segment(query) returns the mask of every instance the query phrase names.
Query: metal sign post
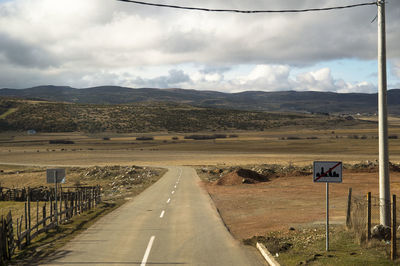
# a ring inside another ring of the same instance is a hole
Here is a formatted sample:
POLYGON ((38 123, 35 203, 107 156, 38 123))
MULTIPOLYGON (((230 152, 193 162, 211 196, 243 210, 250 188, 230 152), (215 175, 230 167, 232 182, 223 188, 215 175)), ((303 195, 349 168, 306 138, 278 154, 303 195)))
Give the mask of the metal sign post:
MULTIPOLYGON (((57 171, 54 171, 54 177, 55 183, 54 181, 55 187, 55 207, 56 205, 55 212, 55 217, 56 225, 58 225, 58 218, 57 197, 58 193, 57 192, 57 171)), ((51 208, 53 207, 52 205, 51 208)))
MULTIPOLYGON (((55 185, 55 206, 56 204, 55 213, 55 220, 57 226, 58 224, 58 220, 57 195, 57 191, 58 183, 65 183, 65 169, 47 169, 46 174, 47 172, 47 183, 54 183, 55 185)), ((53 206, 50 207, 53 208, 53 206)))
POLYGON ((326 182, 326 251, 329 251, 329 182, 326 182))
POLYGON ((313 165, 313 182, 326 182, 326 251, 329 251, 329 183, 342 183, 342 162, 320 162, 316 161, 313 165))

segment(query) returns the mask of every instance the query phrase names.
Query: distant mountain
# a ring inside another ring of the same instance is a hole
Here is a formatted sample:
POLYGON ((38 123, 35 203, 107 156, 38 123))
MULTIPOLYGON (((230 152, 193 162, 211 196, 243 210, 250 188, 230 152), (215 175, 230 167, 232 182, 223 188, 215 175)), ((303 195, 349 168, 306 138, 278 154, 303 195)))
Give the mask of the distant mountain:
MULTIPOLYGON (((34 100, 59 101, 66 102, 92 104, 125 104, 143 102, 168 102, 181 103, 204 107, 246 110, 282 111, 301 112, 324 113, 377 113, 377 94, 353 93, 313 92, 284 91, 278 92, 249 91, 238 93, 225 93, 213 91, 204 91, 177 89, 140 88, 136 89, 114 86, 105 86, 80 89, 62 86, 39 86, 37 87, 22 89, 0 89, 0 96, 20 98, 34 100)), ((400 114, 400 89, 388 90, 388 97, 389 113, 396 114, 400 114)))

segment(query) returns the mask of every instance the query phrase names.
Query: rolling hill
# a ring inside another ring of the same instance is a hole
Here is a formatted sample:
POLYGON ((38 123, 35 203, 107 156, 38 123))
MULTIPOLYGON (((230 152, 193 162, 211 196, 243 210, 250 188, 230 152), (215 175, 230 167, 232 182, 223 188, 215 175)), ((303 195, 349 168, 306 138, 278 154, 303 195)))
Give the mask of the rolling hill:
MULTIPOLYGON (((322 113, 347 113, 351 114, 358 113, 368 113, 372 114, 377 112, 377 94, 319 92, 309 91, 305 92, 291 91, 272 92, 250 91, 235 93, 225 93, 214 91, 204 91, 177 89, 140 88, 136 89, 114 86, 105 86, 82 89, 78 89, 64 86, 40 86, 26 89, 0 89, 0 96, 36 100, 56 101, 85 104, 123 104, 143 102, 170 102, 182 104, 189 104, 194 106, 216 108, 244 110, 279 111, 322 113)), ((400 114, 400 89, 388 90, 388 97, 389 113, 394 114, 400 114)))
POLYGON ((127 104, 87 104, 22 100, 17 100, 9 98, 0 98, 0 131, 17 131, 33 129, 40 132, 71 132, 76 131, 93 133, 100 132, 134 133, 145 132, 159 132, 163 131, 176 132, 224 131, 247 130, 254 130, 261 131, 281 127, 301 127, 322 129, 327 128, 332 129, 374 123, 355 119, 349 116, 345 117, 325 115, 258 111, 235 110, 216 108, 195 107, 191 105, 174 103, 154 102, 127 104))

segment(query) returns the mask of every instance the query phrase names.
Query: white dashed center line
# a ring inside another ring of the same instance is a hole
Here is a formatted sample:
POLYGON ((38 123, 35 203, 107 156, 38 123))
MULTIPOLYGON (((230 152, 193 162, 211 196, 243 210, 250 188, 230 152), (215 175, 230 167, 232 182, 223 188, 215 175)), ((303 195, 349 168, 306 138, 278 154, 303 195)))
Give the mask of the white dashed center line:
POLYGON ((160 215, 160 218, 164 218, 163 217, 165 213, 165 210, 163 210, 160 215))
POLYGON ((176 192, 174 191, 170 192, 173 194, 176 192))
POLYGON ((170 198, 169 198, 166 203, 168 204, 170 202, 170 198))
POLYGON ((155 236, 151 236, 150 240, 149 241, 148 245, 143 258, 141 264, 141 266, 145 266, 151 250, 153 242, 154 242, 155 236))

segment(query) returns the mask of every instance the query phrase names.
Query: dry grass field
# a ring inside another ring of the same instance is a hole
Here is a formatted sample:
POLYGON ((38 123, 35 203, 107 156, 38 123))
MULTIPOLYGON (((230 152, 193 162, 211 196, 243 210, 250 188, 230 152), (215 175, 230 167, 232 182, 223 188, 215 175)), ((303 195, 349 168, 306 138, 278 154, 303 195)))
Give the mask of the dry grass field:
MULTIPOLYGON (((152 133, 146 134, 118 134, 114 133, 97 135, 80 133, 41 133, 34 135, 28 135, 24 133, 0 133, 0 165, 54 166, 128 165, 226 165, 276 163, 310 164, 313 160, 341 160, 348 163, 354 163, 366 160, 375 161, 378 157, 377 125, 371 125, 360 128, 325 129, 319 130, 292 127, 280 128, 267 131, 247 132, 232 132, 239 137, 208 140, 197 140, 183 139, 187 134, 152 133), (75 144, 49 144, 49 140, 61 140, 71 140, 75 144), (150 136, 155 140, 147 141, 138 141, 135 137, 150 136)), ((397 120, 393 120, 389 135, 398 136, 399 138, 390 140, 390 160, 394 162, 400 162, 400 130, 397 120)), ((207 132, 202 134, 215 134, 207 132)))

